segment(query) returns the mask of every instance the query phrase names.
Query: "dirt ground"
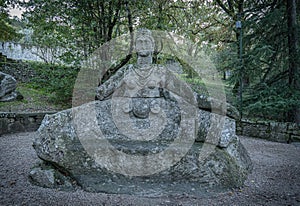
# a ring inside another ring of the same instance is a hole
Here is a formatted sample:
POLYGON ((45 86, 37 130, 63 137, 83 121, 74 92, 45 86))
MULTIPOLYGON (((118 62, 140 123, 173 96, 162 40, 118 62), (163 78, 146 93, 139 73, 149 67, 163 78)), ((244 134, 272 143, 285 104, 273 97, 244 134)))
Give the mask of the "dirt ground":
POLYGON ((108 194, 98 193, 89 193, 79 189, 74 192, 69 192, 43 188, 31 185, 28 180, 28 176, 30 169, 37 161, 37 157, 34 150, 31 146, 32 143, 33 133, 21 133, 10 135, 4 135, 0 137, 0 205, 73 205, 138 205, 173 205, 184 205, 188 206, 195 205, 270 205, 300 205, 300 144, 284 144, 265 141, 251 138, 241 137, 242 142, 248 151, 254 164, 253 172, 249 175, 243 187, 226 192, 213 194, 212 196, 197 197, 186 194, 180 194, 172 196, 164 196, 157 198, 148 198, 125 195, 108 194))

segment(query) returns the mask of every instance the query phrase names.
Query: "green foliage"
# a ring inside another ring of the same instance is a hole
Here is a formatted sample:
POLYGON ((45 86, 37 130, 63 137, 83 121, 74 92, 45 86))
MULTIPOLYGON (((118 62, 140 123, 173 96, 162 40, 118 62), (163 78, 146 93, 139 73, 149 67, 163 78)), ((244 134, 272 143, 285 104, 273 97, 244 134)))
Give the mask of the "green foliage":
MULTIPOLYGON (((218 55, 214 55, 214 60, 220 72, 231 71, 232 76, 228 81, 237 96, 241 76, 244 83, 244 113, 251 117, 259 116, 281 120, 286 119, 286 113, 300 102, 298 92, 289 87, 289 77, 291 56, 289 52, 286 0, 265 0, 261 1, 251 0, 228 0, 224 1, 218 0, 135 0, 131 1, 115 0, 63 0, 30 0, 23 3, 27 11, 25 15, 29 27, 33 29, 32 43, 47 49, 63 48, 63 53, 55 56, 70 64, 78 62, 91 54, 95 49, 114 38, 140 27, 157 30, 163 30, 179 34, 194 41, 195 45, 187 46, 191 53, 204 49, 210 52, 218 51, 218 55), (243 67, 239 58, 239 42, 240 32, 235 27, 236 20, 241 20, 243 28, 243 67)), ((35 79, 35 84, 42 85, 43 89, 53 94, 53 99, 59 96, 68 102, 69 87, 76 69, 65 68, 46 64, 37 66, 37 70, 42 77, 41 79, 35 79), (69 69, 73 72, 68 74, 69 69)), ((196 77, 192 69, 180 62, 186 68, 187 80, 191 85, 203 87, 201 80, 196 77)), ((155 53, 155 63, 160 63, 169 57, 155 53)), ((298 25, 299 21, 300 6, 298 4, 298 25)), ((124 62, 134 61, 131 57, 124 62)), ((234 101, 239 105, 239 101, 237 97, 234 101)))
POLYGON ((0 21, 0 41, 9 41, 14 39, 18 36, 15 29, 4 20, 2 18, 0 21))
POLYGON ((300 91, 291 90, 286 86, 279 86, 281 85, 274 86, 270 86, 263 84, 258 87, 246 90, 244 94, 245 113, 250 117, 260 118, 267 119, 275 119, 279 121, 285 121, 288 117, 286 112, 295 107, 300 107, 300 101, 299 103, 300 95, 300 91))
POLYGON ((40 63, 30 63, 32 67, 33 67, 37 74, 35 78, 33 78, 30 84, 32 88, 38 89, 50 95, 50 101, 56 104, 66 104, 71 105, 73 89, 75 82, 79 69, 77 68, 63 66, 59 65, 55 65, 40 63))
POLYGON ((23 100, 8 102, 0 102, 0 111, 11 112, 26 112, 47 111, 59 111, 63 109, 68 108, 71 106, 69 105, 55 105, 51 102, 49 100, 50 96, 46 92, 39 89, 36 89, 32 88, 32 84, 24 83, 20 83, 19 81, 17 89, 24 97, 25 98, 23 100))
POLYGON ((289 58, 290 58, 288 50, 289 47, 287 39, 288 33, 287 29, 286 8, 285 3, 279 2, 271 6, 267 4, 264 13, 262 10, 258 11, 256 16, 252 16, 245 22, 245 26, 248 31, 244 39, 245 45, 244 66, 244 75, 248 75, 250 83, 249 86, 245 88, 244 97, 245 95, 244 102, 245 108, 249 115, 253 117, 262 116, 265 118, 274 119, 281 121, 289 121, 290 119, 287 113, 294 107, 299 107, 300 97, 298 92, 289 87, 289 58), (260 13, 260 19, 258 17, 260 13))
POLYGON ((79 61, 92 53, 96 49, 106 42, 117 36, 126 33, 130 24, 127 10, 128 1, 118 0, 99 0, 95 1, 89 0, 66 0, 31 0, 22 4, 26 9, 24 16, 28 21, 28 27, 33 29, 34 31, 32 38, 34 44, 48 48, 61 48, 64 54, 60 58, 68 62, 79 61))
POLYGON ((20 36, 17 32, 15 27, 12 25, 12 21, 9 17, 8 10, 9 7, 14 7, 14 6, 16 2, 14 1, 4 0, 0 0, 0 41, 9 41, 14 40, 19 38, 20 36))
MULTIPOLYGON (((238 55, 239 49, 239 31, 236 31, 236 38, 234 42, 228 45, 217 55, 218 68, 222 71, 230 70, 232 74, 229 82, 233 87, 236 97, 235 101, 236 105, 240 105, 238 92, 241 76, 243 76, 243 113, 249 118, 254 118, 258 117, 278 120, 281 121, 290 121, 288 113, 292 108, 299 107, 300 98, 299 93, 294 89, 290 88, 289 81, 291 74, 289 76, 289 59, 291 58, 289 53, 286 5, 285 1, 235 1, 242 3, 243 7, 236 7, 229 8, 219 0, 219 4, 229 9, 225 12, 235 20, 238 14, 242 14, 243 36, 243 68, 238 55)), ((227 2, 234 2, 230 0, 227 2)))
POLYGON ((201 94, 205 96, 209 96, 208 92, 206 88, 206 86, 201 78, 197 77, 195 77, 191 78, 188 74, 181 74, 179 77, 190 85, 191 89, 199 94, 201 94))

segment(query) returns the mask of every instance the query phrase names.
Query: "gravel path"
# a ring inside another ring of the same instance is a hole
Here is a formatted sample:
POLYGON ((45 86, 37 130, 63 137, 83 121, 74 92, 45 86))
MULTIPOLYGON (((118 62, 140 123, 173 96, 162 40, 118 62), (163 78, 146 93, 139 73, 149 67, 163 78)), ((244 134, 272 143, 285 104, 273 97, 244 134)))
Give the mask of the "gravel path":
POLYGON ((253 172, 249 175, 244 187, 223 193, 218 193, 208 197, 203 198, 191 196, 186 194, 169 197, 151 198, 144 198, 126 195, 119 195, 85 192, 79 189, 74 192, 67 192, 37 187, 30 184, 27 177, 31 167, 36 163, 37 157, 31 145, 33 133, 21 133, 12 135, 5 135, 0 137, 0 205, 86 205, 171 205, 237 205, 300 205, 300 145, 274 143, 256 139, 242 137, 242 142, 249 152, 254 164, 253 172))

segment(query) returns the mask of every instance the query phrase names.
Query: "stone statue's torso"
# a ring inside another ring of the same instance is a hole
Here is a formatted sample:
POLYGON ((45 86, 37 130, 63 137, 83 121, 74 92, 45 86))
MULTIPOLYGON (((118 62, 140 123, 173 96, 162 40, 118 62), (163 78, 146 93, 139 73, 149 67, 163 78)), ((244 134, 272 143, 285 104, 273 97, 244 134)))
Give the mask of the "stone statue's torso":
MULTIPOLYGON (((139 90, 144 89, 154 90, 154 88, 161 88, 165 86, 166 79, 165 78, 166 68, 160 65, 156 65, 142 65, 141 66, 135 65, 128 65, 122 68, 114 75, 108 80, 97 88, 96 92, 96 96, 98 100, 103 100, 111 98, 111 97, 117 88, 122 87, 126 84, 126 90, 128 90, 127 94, 133 97, 133 92, 137 92, 139 90)), ((149 92, 149 97, 153 97, 154 93, 153 92, 149 92)), ((159 94, 155 94, 155 96, 157 95, 159 94)))

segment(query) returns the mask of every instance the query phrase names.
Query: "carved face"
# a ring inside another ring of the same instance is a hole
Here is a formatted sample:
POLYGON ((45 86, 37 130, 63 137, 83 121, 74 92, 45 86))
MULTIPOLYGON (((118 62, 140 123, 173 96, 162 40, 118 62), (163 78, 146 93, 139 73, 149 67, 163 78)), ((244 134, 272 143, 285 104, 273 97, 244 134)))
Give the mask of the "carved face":
POLYGON ((152 39, 151 39, 143 36, 136 39, 136 50, 138 55, 144 57, 148 56, 152 54, 154 50, 154 43, 152 39))

